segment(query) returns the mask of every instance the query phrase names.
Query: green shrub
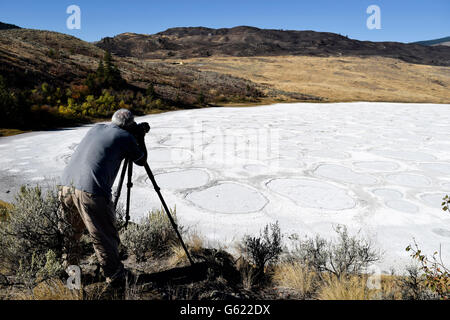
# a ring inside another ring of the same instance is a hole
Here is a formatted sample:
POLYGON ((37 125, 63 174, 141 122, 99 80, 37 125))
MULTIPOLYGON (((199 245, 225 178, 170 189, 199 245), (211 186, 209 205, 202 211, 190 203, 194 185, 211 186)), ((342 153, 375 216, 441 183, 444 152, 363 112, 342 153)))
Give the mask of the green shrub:
POLYGON ((36 251, 32 253, 30 262, 24 259, 20 259, 18 268, 15 274, 17 283, 21 283, 30 289, 34 287, 37 282, 41 282, 46 280, 60 277, 64 273, 64 269, 62 265, 61 261, 54 251, 49 250, 44 254, 40 254, 36 252, 36 251))
POLYGON ((336 241, 329 241, 319 236, 302 240, 295 235, 291 238, 294 242, 294 248, 291 254, 291 259, 302 262, 320 275, 324 272, 334 274, 338 279, 345 275, 355 275, 361 273, 372 263, 377 261, 382 257, 379 251, 374 249, 372 243, 356 236, 349 236, 346 226, 338 226, 335 230, 338 236, 336 241))
POLYGON ((43 268, 47 270, 54 269, 57 264, 49 261, 59 261, 62 254, 63 245, 67 236, 72 232, 72 227, 60 216, 60 204, 57 194, 56 189, 50 189, 44 194, 40 187, 29 187, 22 186, 15 199, 13 206, 7 209, 8 213, 7 218, 4 222, 0 223, 0 263, 6 268, 17 274, 28 275, 27 278, 36 278, 41 274, 43 268))
POLYGON ((274 224, 267 224, 258 236, 253 237, 248 235, 244 237, 242 244, 242 249, 244 254, 256 268, 255 278, 260 278, 264 273, 266 266, 277 261, 282 251, 282 238, 278 222, 274 224))
POLYGON ((146 93, 147 97, 151 100, 155 99, 157 96, 154 86, 154 85, 152 82, 148 87, 146 91, 146 93))
POLYGON ((204 93, 202 92, 200 92, 197 97, 197 102, 198 104, 203 106, 204 105, 206 104, 206 97, 204 93))
MULTIPOLYGON (((120 235, 121 241, 130 253, 136 256, 137 261, 142 261, 151 256, 162 256, 170 254, 170 248, 179 241, 169 219, 163 209, 151 211, 148 216, 142 219, 137 224, 133 223, 129 225, 127 229, 123 230, 120 235)), ((176 222, 176 210, 172 210, 172 216, 176 222)), ((180 233, 183 232, 183 228, 178 227, 180 233)))
POLYGON ((89 88, 91 92, 96 93, 100 92, 103 89, 108 89, 110 88, 118 90, 123 88, 126 84, 126 81, 122 78, 120 70, 113 63, 111 54, 107 51, 104 56, 102 60, 99 61, 98 67, 95 73, 90 74, 85 81, 85 83, 89 88))
POLYGON ((423 273, 420 268, 416 265, 411 265, 406 268, 406 276, 400 277, 399 280, 399 286, 401 294, 401 298, 404 300, 425 300, 436 299, 437 295, 427 288, 426 281, 423 273))

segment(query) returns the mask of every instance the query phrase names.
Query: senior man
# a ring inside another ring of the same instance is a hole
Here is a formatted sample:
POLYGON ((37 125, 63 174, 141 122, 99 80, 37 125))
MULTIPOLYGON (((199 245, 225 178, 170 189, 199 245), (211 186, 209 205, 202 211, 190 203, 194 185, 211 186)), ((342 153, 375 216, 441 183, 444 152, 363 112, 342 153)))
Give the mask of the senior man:
POLYGON ((122 160, 128 158, 141 167, 147 162, 147 152, 143 138, 150 128, 148 123, 136 124, 134 117, 128 109, 120 109, 114 113, 110 124, 97 124, 91 128, 76 149, 62 175, 59 195, 62 205, 62 212, 65 220, 69 222, 73 230, 66 241, 64 251, 65 265, 78 265, 81 253, 79 241, 84 230, 87 229, 92 239, 95 252, 108 282, 113 284, 122 283, 126 275, 125 270, 119 256, 118 246, 120 241, 116 225, 115 210, 111 197, 111 189, 120 167, 122 160))

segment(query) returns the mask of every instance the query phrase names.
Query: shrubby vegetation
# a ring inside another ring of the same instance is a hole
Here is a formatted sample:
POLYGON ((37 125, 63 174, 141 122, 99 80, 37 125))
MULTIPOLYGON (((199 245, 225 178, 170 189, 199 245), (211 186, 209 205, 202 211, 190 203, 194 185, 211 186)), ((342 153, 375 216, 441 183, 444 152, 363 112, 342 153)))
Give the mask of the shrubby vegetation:
POLYGON ((7 210, 8 214, 4 221, 0 223, 0 263, 1 267, 15 271, 19 282, 32 283, 38 279, 44 279, 55 275, 61 271, 58 260, 61 256, 65 239, 72 231, 70 225, 61 217, 59 209, 60 204, 55 190, 49 190, 46 194, 38 187, 32 188, 22 187, 13 206, 7 210))
MULTIPOLYGON (((170 254, 170 249, 179 241, 174 231, 169 219, 163 209, 160 210, 153 210, 137 224, 135 223, 130 224, 121 234, 121 241, 130 253, 136 256, 137 261, 143 261, 151 256, 155 257, 159 257, 170 254)), ((176 222, 176 210, 174 210, 170 213, 176 222)), ((182 226, 178 231, 183 232, 182 226)))
MULTIPOLYGON (((407 269, 407 274, 397 275, 380 275, 374 278, 379 280, 378 286, 367 285, 374 279, 368 268, 382 256, 369 241, 357 235, 351 235, 343 225, 335 229, 337 237, 332 241, 320 237, 304 238, 294 235, 288 237, 292 242, 288 250, 278 224, 267 224, 257 236, 246 235, 240 243, 240 257, 233 257, 222 249, 205 249, 204 241, 196 234, 188 234, 183 226, 179 228, 195 261, 206 261, 209 267, 207 278, 201 282, 184 285, 177 285, 152 288, 153 292, 172 299, 223 299, 227 298, 278 299, 414 299, 449 299, 449 279, 448 268, 440 261, 437 253, 429 260, 416 245, 407 247, 419 264, 407 269)), ((70 234, 71 228, 59 213, 59 201, 55 190, 50 188, 46 193, 39 187, 30 188, 24 186, 17 195, 14 205, 1 205, 0 236, 0 298, 5 287, 17 291, 8 298, 39 299, 76 299, 105 298, 99 291, 70 291, 63 286, 67 276, 63 269, 61 255, 65 237, 70 234)), ((120 236, 128 257, 126 266, 138 272, 142 269, 152 272, 170 269, 188 263, 184 253, 165 213, 161 210, 151 211, 139 224, 131 223, 127 229, 120 228, 120 236)), ((141 300, 146 288, 133 286, 128 288, 125 297, 141 300)), ((92 247, 83 246, 85 256, 81 266, 89 270, 92 247)), ((118 210, 119 226, 123 226, 123 212, 118 210)), ((90 281, 84 284, 89 289, 90 281)))
POLYGON ((294 245, 295 249, 291 252, 291 259, 303 261, 306 266, 320 275, 325 273, 332 274, 340 279, 344 276, 361 274, 366 271, 367 267, 381 258, 380 253, 374 249, 372 244, 365 239, 359 238, 355 236, 349 236, 346 226, 337 226, 335 230, 338 236, 336 241, 330 241, 318 236, 314 238, 299 239, 296 235, 290 236, 294 241, 294 245))
POLYGON ((419 262, 419 270, 416 274, 416 278, 420 278, 420 282, 433 293, 439 297, 446 300, 450 299, 450 269, 445 266, 441 258, 441 254, 440 250, 433 253, 432 257, 430 259, 427 255, 423 254, 416 242, 414 242, 414 246, 410 245, 406 248, 406 251, 411 252, 411 257, 419 262), (420 271, 420 277, 418 275, 420 271))
POLYGON ((164 110, 169 108, 168 104, 157 95, 152 84, 145 90, 130 85, 123 79, 119 70, 113 63, 111 56, 108 51, 100 62, 96 72, 89 74, 82 83, 74 84, 64 88, 45 83, 30 90, 14 90, 9 88, 4 78, 0 75, 0 112, 2 116, 0 120, 0 128, 13 128, 28 129, 47 128, 73 124, 90 121, 97 118, 107 118, 120 108, 126 108, 139 115, 156 110, 164 110))
POLYGON ((278 222, 274 224, 269 224, 264 227, 259 236, 250 236, 248 235, 244 237, 241 249, 245 257, 252 263, 255 268, 255 273, 254 275, 257 280, 261 279, 267 266, 276 263, 282 251, 282 237, 278 222))
MULTIPOLYGON (((119 69, 114 63, 110 54, 106 52, 103 58, 99 61, 97 69, 83 78, 81 74, 72 83, 66 83, 66 78, 41 83, 32 87, 25 87, 25 82, 15 81, 15 75, 0 77, 0 128, 17 129, 25 130, 30 129, 42 129, 75 125, 108 118, 119 108, 127 108, 137 115, 147 114, 153 112, 205 106, 216 103, 235 102, 255 102, 266 95, 254 85, 245 80, 212 72, 203 71, 187 68, 169 68, 163 64, 152 65, 152 78, 141 77, 133 73, 133 77, 140 87, 128 83, 123 77, 119 69), (147 88, 143 87, 148 84, 147 88)), ((59 59, 59 52, 50 49, 48 56, 53 59, 59 59)), ((126 62, 134 67, 143 69, 143 65, 133 65, 133 62, 126 62)), ((272 91, 278 96, 285 93, 272 91)))

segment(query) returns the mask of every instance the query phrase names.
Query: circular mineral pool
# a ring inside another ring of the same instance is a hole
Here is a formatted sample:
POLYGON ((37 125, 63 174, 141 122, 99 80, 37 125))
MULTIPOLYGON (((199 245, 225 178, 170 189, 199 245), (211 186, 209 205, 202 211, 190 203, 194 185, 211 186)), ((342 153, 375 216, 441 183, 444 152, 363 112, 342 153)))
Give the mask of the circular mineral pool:
POLYGON ((386 205, 390 208, 394 209, 398 211, 409 213, 415 213, 419 210, 417 206, 407 201, 403 200, 390 200, 386 202, 386 205))
POLYGON ((322 177, 338 180, 343 182, 363 185, 371 185, 376 183, 377 179, 369 174, 357 173, 349 168, 343 166, 331 164, 320 165, 315 171, 315 174, 322 177))
POLYGON ((392 174, 387 176, 386 179, 389 182, 397 185, 401 185, 411 187, 426 187, 431 185, 431 180, 428 178, 424 176, 413 174, 401 173, 397 173, 399 174, 392 174))
POLYGON ((428 193, 420 196, 420 197, 424 202, 427 205, 431 207, 437 208, 441 208, 441 205, 446 194, 447 193, 428 193))
POLYGON ((325 182, 308 179, 275 179, 267 183, 267 187, 271 190, 276 192, 290 199, 300 206, 312 208, 335 210, 340 210, 353 208, 355 205, 355 201, 347 194, 346 190, 325 182))
POLYGON ((403 196, 403 194, 397 190, 384 188, 379 188, 381 189, 376 189, 371 192, 376 195, 385 199, 390 200, 401 199, 403 196))
POLYGON ((439 173, 446 174, 450 174, 450 163, 422 163, 418 166, 425 170, 433 171, 439 173))
POLYGON ((193 192, 187 195, 186 199, 198 206, 209 211, 230 214, 248 213, 260 211, 267 204, 268 200, 258 191, 243 185, 229 182, 225 182, 200 191, 193 192))
POLYGON ((445 237, 449 237, 450 239, 450 230, 442 228, 436 228, 432 230, 435 234, 445 237))
POLYGON ((397 163, 389 161, 361 161, 357 162, 352 163, 357 167, 361 169, 371 170, 378 171, 392 171, 396 170, 400 167, 397 163))
POLYGON ((155 175, 155 178, 159 186, 164 189, 180 189, 195 188, 200 187, 208 183, 209 179, 209 175, 205 171, 196 169, 190 169, 188 170, 184 170, 165 173, 155 175))

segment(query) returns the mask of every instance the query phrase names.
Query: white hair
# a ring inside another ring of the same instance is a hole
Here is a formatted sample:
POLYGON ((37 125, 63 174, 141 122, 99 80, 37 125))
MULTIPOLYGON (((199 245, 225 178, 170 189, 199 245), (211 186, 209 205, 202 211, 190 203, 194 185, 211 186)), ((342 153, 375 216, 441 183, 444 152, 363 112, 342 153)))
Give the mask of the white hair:
POLYGON ((134 117, 132 113, 127 109, 123 109, 123 108, 118 110, 113 114, 112 119, 112 123, 113 123, 122 128, 126 127, 133 123, 134 121, 134 117))

